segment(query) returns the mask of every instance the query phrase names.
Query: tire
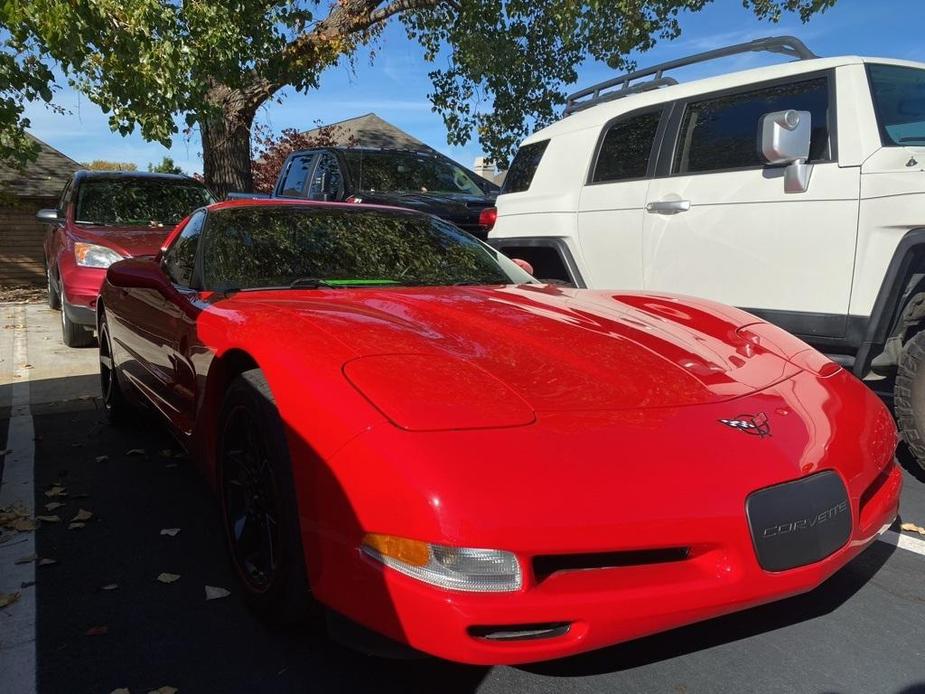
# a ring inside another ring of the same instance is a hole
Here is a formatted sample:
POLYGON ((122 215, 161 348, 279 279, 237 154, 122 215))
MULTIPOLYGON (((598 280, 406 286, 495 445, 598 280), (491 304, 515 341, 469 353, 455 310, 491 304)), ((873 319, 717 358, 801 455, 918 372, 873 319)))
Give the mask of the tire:
POLYGON ((53 286, 51 269, 46 260, 45 267, 47 291, 47 303, 49 307, 54 310, 61 310, 61 303, 60 296, 53 286))
POLYGON ((250 606, 263 620, 275 624, 292 624, 316 613, 317 605, 311 597, 301 539, 291 462, 282 421, 267 382, 260 369, 252 369, 238 376, 228 389, 220 416, 217 454, 218 486, 221 497, 221 513, 229 556, 250 606))
POLYGON ((92 346, 94 343, 94 336, 92 328, 77 324, 70 320, 67 315, 66 295, 64 289, 63 280, 59 280, 60 293, 62 338, 63 342, 66 346, 75 348, 92 346))
POLYGON ((130 419, 133 408, 125 396, 118 372, 112 358, 112 344, 105 312, 100 317, 98 344, 99 343, 100 381, 104 410, 109 421, 114 425, 121 425, 130 419))
POLYGON ((894 389, 894 407, 899 429, 903 440, 919 465, 925 470, 925 331, 918 333, 905 343, 899 362, 894 389))

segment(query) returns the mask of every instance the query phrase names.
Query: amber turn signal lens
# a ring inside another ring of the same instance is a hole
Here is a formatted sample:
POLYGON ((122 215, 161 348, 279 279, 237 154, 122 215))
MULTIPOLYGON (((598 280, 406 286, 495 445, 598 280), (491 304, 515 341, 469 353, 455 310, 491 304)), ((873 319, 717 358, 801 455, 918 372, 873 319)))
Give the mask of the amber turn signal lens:
POLYGON ((362 542, 364 546, 377 552, 379 555, 400 561, 411 566, 422 567, 428 564, 430 557, 430 550, 427 543, 403 538, 377 534, 367 534, 362 542))

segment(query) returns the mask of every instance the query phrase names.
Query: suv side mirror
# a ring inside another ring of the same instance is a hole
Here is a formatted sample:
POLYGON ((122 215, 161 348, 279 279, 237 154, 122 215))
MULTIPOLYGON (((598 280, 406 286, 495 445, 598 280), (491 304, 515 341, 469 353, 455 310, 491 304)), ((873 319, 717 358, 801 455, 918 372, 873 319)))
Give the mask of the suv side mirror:
POLYGON ((786 164, 785 177, 785 193, 801 193, 807 191, 812 171, 812 165, 805 163, 809 157, 812 131, 811 113, 806 111, 787 110, 767 114, 761 119, 760 141, 762 155, 769 164, 786 164))
POLYGON ((51 224, 55 223, 59 221, 58 210, 53 208, 47 208, 45 209, 40 209, 35 216, 38 221, 51 224))

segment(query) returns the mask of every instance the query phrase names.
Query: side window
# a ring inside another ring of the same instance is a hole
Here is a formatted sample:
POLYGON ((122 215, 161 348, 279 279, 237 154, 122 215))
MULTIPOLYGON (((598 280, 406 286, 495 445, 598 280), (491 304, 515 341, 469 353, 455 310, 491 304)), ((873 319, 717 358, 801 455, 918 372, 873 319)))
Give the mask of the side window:
POLYGON ((69 203, 73 187, 73 178, 69 179, 62 192, 58 204, 57 209, 61 212, 66 213, 67 207, 69 203))
POLYGON ((319 163, 314 172, 309 190, 308 197, 313 200, 331 200, 338 199, 342 190, 342 174, 336 158, 331 154, 326 152, 320 155, 319 163))
POLYGON ((307 180, 312 170, 316 158, 316 154, 309 154, 297 157, 292 160, 288 169, 279 195, 283 197, 304 198, 307 180))
POLYGON ((602 141, 592 176, 591 183, 597 183, 642 178, 647 175, 649 160, 661 116, 661 110, 632 117, 613 123, 607 131, 602 141))
POLYGON ((504 179, 501 194, 520 192, 528 190, 544 153, 549 143, 549 139, 540 142, 532 143, 521 147, 515 156, 504 179))
POLYGON ((828 78, 821 77, 813 79, 718 97, 688 104, 681 125, 672 171, 676 174, 759 167, 765 164, 759 150, 758 138, 761 118, 767 113, 789 109, 809 111, 812 119, 812 130, 810 162, 830 161, 828 118, 829 97, 828 78))
POLYGON ((196 252, 206 215, 206 211, 199 211, 191 218, 178 237, 166 252, 163 259, 163 267, 170 280, 179 286, 191 287, 194 272, 196 252))

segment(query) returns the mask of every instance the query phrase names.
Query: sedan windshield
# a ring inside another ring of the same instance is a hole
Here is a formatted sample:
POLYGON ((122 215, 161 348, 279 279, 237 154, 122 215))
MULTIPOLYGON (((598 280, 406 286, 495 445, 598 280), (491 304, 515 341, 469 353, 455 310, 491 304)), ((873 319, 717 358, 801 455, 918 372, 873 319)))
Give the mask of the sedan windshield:
POLYGON ((288 287, 310 289, 350 286, 399 286, 526 283, 536 281, 503 255, 452 225, 434 217, 401 211, 301 206, 254 206, 218 210, 210 213, 204 236, 202 253, 203 289, 217 291, 288 287))
POLYGON ((356 188, 361 191, 374 192, 434 192, 482 195, 483 191, 464 169, 438 157, 406 152, 348 151, 343 154, 356 188))
POLYGON ((113 226, 132 226, 173 227, 193 210, 212 203, 214 199, 206 188, 192 180, 159 178, 121 177, 107 178, 89 178, 80 183, 76 202, 75 219, 77 223, 113 226))
POLYGON ((872 92, 884 146, 925 146, 925 70, 901 66, 873 64, 868 66, 872 92))

